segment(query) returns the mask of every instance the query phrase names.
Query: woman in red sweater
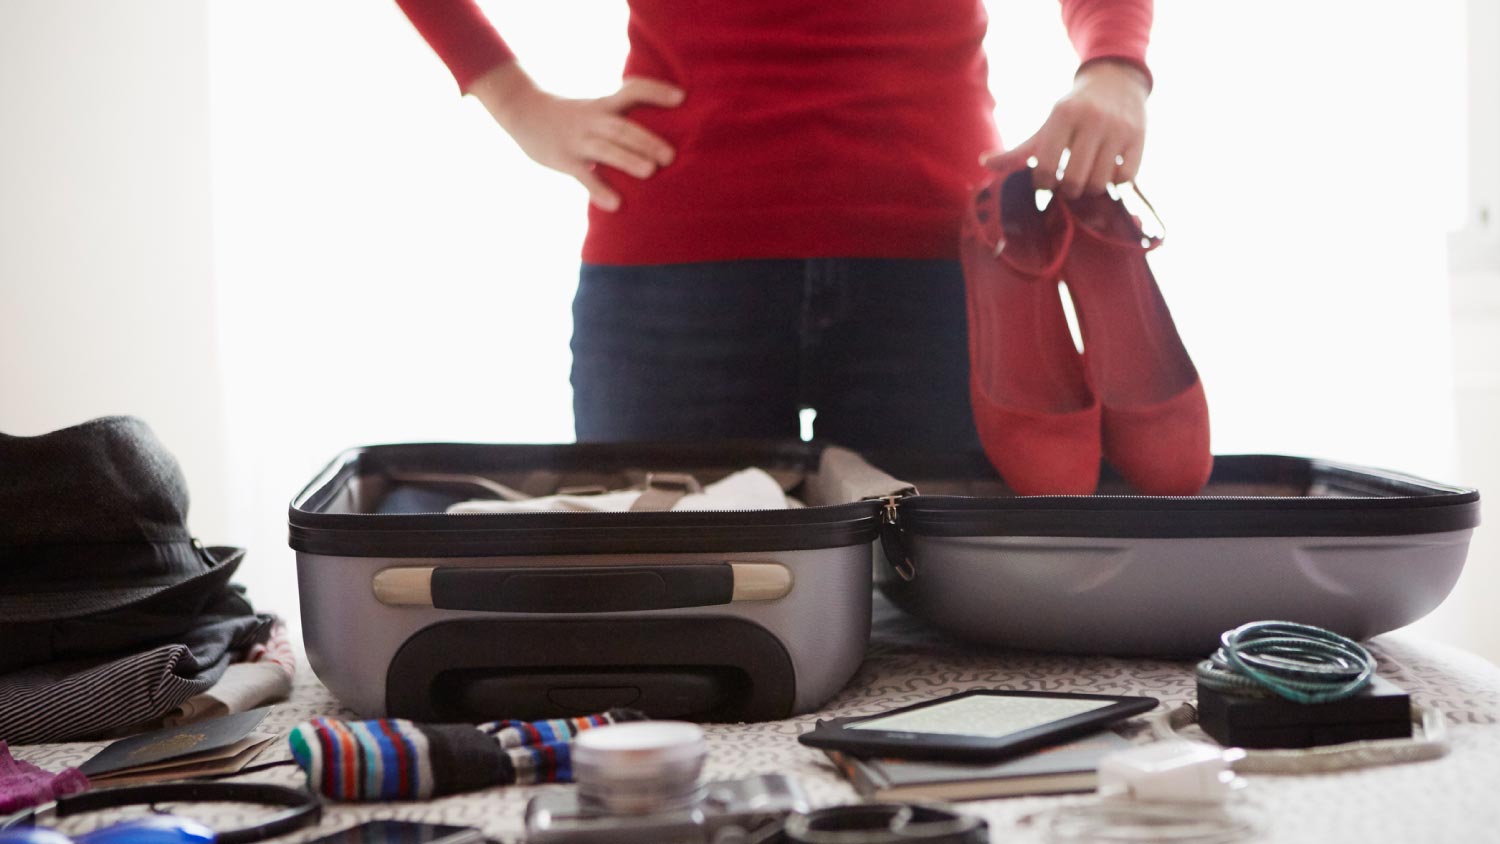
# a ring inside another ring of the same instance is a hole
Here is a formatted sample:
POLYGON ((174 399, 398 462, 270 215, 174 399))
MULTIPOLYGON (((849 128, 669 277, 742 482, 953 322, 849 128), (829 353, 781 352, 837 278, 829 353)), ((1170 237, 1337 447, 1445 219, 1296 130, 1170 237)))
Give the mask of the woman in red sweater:
POLYGON ((982 41, 988 22, 980 0, 630 0, 629 53, 620 90, 599 99, 562 99, 538 89, 472 0, 397 0, 467 93, 473 94, 533 160, 579 179, 591 198, 575 312, 573 381, 576 428, 580 441, 796 436, 800 408, 817 409, 817 435, 857 448, 973 446, 976 440, 969 410, 963 284, 957 258, 960 213, 970 188, 985 178, 982 156, 998 169, 1034 155, 1038 184, 1075 196, 1134 178, 1143 147, 1152 0, 1061 0, 1063 21, 1082 61, 1073 85, 1036 136, 1000 156, 982 41), (1054 179, 1064 148, 1070 156, 1060 183, 1054 179))

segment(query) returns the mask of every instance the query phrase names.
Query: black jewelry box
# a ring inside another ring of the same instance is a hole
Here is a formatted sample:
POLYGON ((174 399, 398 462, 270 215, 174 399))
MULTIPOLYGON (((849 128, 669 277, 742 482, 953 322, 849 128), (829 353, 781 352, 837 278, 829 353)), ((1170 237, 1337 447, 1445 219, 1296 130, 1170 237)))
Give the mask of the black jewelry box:
POLYGON ((1303 748, 1374 739, 1409 738, 1412 732, 1410 696, 1397 686, 1377 676, 1359 693, 1343 700, 1317 704, 1301 704, 1279 697, 1250 697, 1223 693, 1197 684, 1199 724, 1206 733, 1225 746, 1249 748, 1303 748))

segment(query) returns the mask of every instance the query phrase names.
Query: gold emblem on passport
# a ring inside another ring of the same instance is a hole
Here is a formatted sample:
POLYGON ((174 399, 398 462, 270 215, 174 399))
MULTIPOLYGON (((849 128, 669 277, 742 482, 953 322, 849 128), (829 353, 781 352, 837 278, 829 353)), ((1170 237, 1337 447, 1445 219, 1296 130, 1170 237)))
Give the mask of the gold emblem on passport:
POLYGON ((181 733, 137 748, 130 753, 128 758, 132 760, 146 756, 156 756, 160 758, 170 758, 183 755, 193 750, 207 738, 206 733, 181 733))

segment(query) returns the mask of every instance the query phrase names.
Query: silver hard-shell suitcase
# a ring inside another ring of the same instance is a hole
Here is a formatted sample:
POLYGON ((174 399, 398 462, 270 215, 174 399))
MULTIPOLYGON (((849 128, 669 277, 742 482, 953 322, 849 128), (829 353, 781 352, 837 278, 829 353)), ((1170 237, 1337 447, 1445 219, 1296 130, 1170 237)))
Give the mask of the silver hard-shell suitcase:
POLYGON ((1386 471, 1292 456, 1216 456, 1212 478, 1197 497, 1137 496, 1107 469, 1097 495, 1013 497, 983 462, 973 457, 890 458, 879 464, 913 482, 921 494, 901 498, 881 536, 889 563, 877 567, 878 586, 901 608, 932 625, 969 640, 1001 647, 1128 656, 1202 656, 1215 649, 1221 632, 1252 620, 1278 619, 1315 624, 1361 640, 1409 624, 1433 610, 1452 589, 1464 565, 1471 533, 1479 520, 1479 492, 1386 471))
POLYGON ((843 686, 862 661, 869 631, 872 551, 886 479, 843 450, 797 443, 711 445, 395 445, 353 449, 340 456, 291 503, 290 545, 296 550, 305 645, 315 673, 343 702, 363 715, 436 720, 554 717, 629 705, 657 717, 719 721, 770 720, 816 709, 843 686), (578 487, 615 488, 665 473, 689 475, 703 484, 748 466, 767 469, 808 506, 792 509, 729 512, 446 513, 446 505, 479 495, 496 483, 543 493, 578 487))

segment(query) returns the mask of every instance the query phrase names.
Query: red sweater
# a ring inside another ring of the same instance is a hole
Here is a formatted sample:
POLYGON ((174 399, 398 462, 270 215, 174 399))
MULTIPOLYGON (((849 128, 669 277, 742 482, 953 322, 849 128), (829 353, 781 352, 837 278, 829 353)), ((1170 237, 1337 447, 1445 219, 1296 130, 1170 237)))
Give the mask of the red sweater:
MULTIPOLYGON (((998 146, 982 42, 988 20, 979 0, 630 0, 629 45, 624 75, 660 78, 684 88, 687 99, 677 108, 636 107, 628 116, 675 145, 675 161, 644 181, 601 165, 598 172, 622 197, 621 209, 612 213, 591 207, 583 260, 603 264, 647 264, 761 258, 866 257, 918 258, 956 257, 960 210, 970 187, 985 176, 977 158, 998 146)), ((472 0, 397 0, 401 7, 453 73, 461 89, 513 55, 472 0)), ((1061 0, 1063 22, 1082 61, 1118 57, 1144 68, 1153 0, 1061 0)))

